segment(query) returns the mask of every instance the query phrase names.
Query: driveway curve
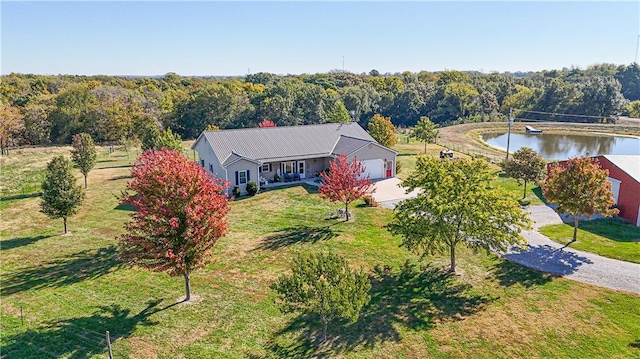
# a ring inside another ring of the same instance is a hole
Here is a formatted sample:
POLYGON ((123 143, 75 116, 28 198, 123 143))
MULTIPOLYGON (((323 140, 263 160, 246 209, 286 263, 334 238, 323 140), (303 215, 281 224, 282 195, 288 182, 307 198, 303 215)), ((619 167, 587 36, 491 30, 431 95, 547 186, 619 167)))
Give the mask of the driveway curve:
POLYGON ((534 221, 533 229, 522 233, 528 242, 527 249, 519 251, 510 251, 502 255, 504 258, 534 269, 582 282, 613 289, 640 293, 640 264, 607 258, 592 253, 580 251, 555 242, 537 231, 541 227, 546 225, 563 223, 559 215, 550 207, 543 205, 529 207, 530 218, 534 221))
MULTIPOLYGON (((534 222, 532 230, 523 231, 522 235, 528 240, 527 248, 520 250, 514 249, 502 254, 504 258, 530 268, 582 282, 612 289, 640 293, 640 264, 622 261, 603 257, 596 254, 580 251, 555 242, 538 232, 539 228, 547 225, 564 223, 559 215, 551 208, 545 205, 539 205, 528 208, 529 216, 534 222)), ((381 206, 391 209, 395 208, 396 204, 405 199, 414 197, 418 195, 417 191, 407 194, 400 185, 401 181, 390 179, 376 183, 376 192, 374 196, 381 206)))

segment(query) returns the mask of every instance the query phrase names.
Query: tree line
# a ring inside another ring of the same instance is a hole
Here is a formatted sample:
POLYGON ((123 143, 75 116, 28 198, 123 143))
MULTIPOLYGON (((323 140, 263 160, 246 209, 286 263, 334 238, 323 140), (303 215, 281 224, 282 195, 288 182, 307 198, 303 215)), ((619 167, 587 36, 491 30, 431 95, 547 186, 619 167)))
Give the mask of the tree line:
POLYGON ((584 69, 574 68, 524 73, 483 73, 454 71, 382 74, 375 70, 361 74, 337 71, 316 74, 286 75, 259 73, 233 78, 182 77, 172 72, 160 77, 135 77, 11 74, 3 76, 0 88, 0 146, 4 150, 13 145, 70 144, 73 134, 88 133, 99 143, 111 143, 133 138, 142 139, 147 133, 170 129, 184 139, 196 138, 205 128, 233 128, 254 127, 266 118, 279 126, 312 124, 355 120, 365 127, 374 115, 389 117, 395 126, 413 127, 423 115, 440 125, 457 123, 505 120, 511 107, 516 117, 535 120, 594 122, 613 121, 617 116, 638 112, 640 97, 640 65, 634 63, 629 65, 597 64, 584 69), (562 114, 586 115, 592 117, 568 116, 562 114))

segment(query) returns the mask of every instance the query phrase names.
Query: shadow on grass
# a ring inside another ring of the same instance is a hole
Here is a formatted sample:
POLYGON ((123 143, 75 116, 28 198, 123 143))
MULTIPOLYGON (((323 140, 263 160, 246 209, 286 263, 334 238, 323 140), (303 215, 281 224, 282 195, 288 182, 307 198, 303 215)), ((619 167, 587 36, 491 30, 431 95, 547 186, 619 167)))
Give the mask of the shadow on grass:
POLYGON ((39 197, 43 194, 40 192, 33 192, 35 193, 19 194, 13 195, 0 197, 0 201, 7 201, 24 199, 28 198, 39 197))
POLYGON ((2 251, 28 245, 50 237, 50 235, 39 235, 41 236, 29 237, 18 237, 3 241, 0 241, 0 251, 2 251))
POLYGON ((51 287, 60 287, 80 282, 85 280, 99 277, 107 274, 114 270, 118 269, 122 264, 116 260, 116 249, 114 245, 96 250, 87 250, 69 255, 65 257, 54 259, 44 263, 40 263, 31 267, 21 269, 17 272, 12 272, 4 275, 2 279, 3 283, 0 293, 2 295, 8 295, 28 290, 51 287))
POLYGON ((312 227, 303 225, 292 227, 288 227, 280 230, 264 238, 257 246, 254 250, 277 250, 281 248, 286 247, 300 243, 314 243, 331 239, 336 237, 340 234, 331 228, 333 225, 322 227, 312 227))
POLYGON ((129 203, 128 202, 125 202, 121 203, 113 209, 120 210, 131 211, 135 211, 135 207, 129 203))
POLYGON ((531 190, 538 198, 539 199, 546 205, 547 203, 543 195, 541 186, 537 186, 531 190))
MULTIPOLYGON (((616 242, 631 242, 640 243, 640 227, 633 226, 632 224, 617 218, 601 218, 588 221, 584 221, 580 223, 579 228, 584 231, 589 232, 596 235, 601 236, 616 242)), ((572 226, 572 224, 567 224, 572 226)))
POLYGON ((96 170, 114 169, 115 168, 129 168, 133 166, 130 164, 123 164, 125 165, 121 165, 105 166, 97 167, 96 170))
POLYGON ((640 349, 640 339, 637 339, 636 341, 629 343, 629 347, 636 348, 636 349, 640 349))
POLYGON ((501 260, 491 268, 491 273, 499 282, 500 286, 511 286, 515 284, 519 284, 527 288, 534 286, 542 285, 549 282, 554 278, 550 275, 533 270, 507 260, 501 260))
POLYGON ((300 358, 311 357, 333 357, 341 353, 352 351, 359 346, 372 347, 378 343, 401 341, 401 335, 397 328, 399 326, 412 330, 428 330, 434 328, 438 323, 461 320, 484 309, 494 299, 475 293, 470 285, 458 282, 457 277, 445 270, 428 265, 422 267, 407 261, 398 271, 376 268, 370 276, 372 285, 370 302, 362 309, 359 319, 356 323, 334 322, 329 324, 327 343, 319 343, 321 328, 320 320, 316 316, 302 315, 296 318, 283 329, 275 334, 268 347, 269 351, 276 357, 300 358))
POLYGON ((115 176, 108 179, 111 181, 126 179, 130 179, 133 178, 130 174, 128 175, 115 176))
POLYGON ((47 322, 35 329, 30 329, 25 332, 3 338, 3 358, 58 358, 62 357, 75 359, 88 358, 107 352, 106 331, 109 331, 112 344, 118 340, 130 336, 138 326, 148 326, 158 324, 149 318, 153 314, 170 307, 158 308, 159 300, 147 301, 147 307, 133 316, 131 310, 116 304, 101 306, 90 316, 65 319, 47 322))
POLYGON ((536 246, 528 245, 528 248, 519 252, 505 254, 503 257, 525 266, 556 275, 566 275, 574 273, 580 265, 593 263, 590 259, 571 252, 556 248, 549 245, 538 245, 536 246))

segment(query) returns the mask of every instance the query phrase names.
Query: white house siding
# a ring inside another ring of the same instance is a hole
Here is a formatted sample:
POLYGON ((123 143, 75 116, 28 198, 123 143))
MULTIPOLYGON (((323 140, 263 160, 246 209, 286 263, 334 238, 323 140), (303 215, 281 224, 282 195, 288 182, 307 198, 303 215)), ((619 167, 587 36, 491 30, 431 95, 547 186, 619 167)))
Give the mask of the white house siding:
MULTIPOLYGON (((236 180, 235 175, 236 171, 249 171, 249 176, 246 181, 254 181, 259 184, 259 169, 257 164, 253 162, 249 161, 245 159, 241 159, 236 162, 232 164, 227 167, 227 172, 228 180, 230 183, 230 192, 236 185, 236 180)), ((246 193, 246 184, 237 184, 243 194, 246 193)))
POLYGON ((200 160, 204 160, 204 168, 210 173, 214 174, 216 178, 228 179, 224 176, 226 175, 224 167, 220 163, 214 153, 212 148, 204 136, 201 135, 197 141, 193 146, 193 150, 194 150, 198 153, 199 163, 200 165, 200 160))
MULTIPOLYGON (((391 176, 395 176, 396 153, 393 151, 377 145, 373 144, 369 144, 361 149, 350 155, 348 159, 351 160, 355 157, 357 160, 361 161, 381 159, 385 162, 391 161, 392 163, 391 167, 392 171, 391 176)), ((384 173, 383 172, 383 176, 386 177, 384 173)))

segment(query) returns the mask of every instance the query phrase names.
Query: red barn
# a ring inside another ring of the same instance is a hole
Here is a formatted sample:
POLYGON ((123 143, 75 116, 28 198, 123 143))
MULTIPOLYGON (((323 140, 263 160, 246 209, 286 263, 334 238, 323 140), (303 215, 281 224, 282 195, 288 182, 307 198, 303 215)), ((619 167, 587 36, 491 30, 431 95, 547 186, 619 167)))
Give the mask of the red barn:
POLYGON ((608 178, 611 183, 615 201, 620 211, 619 216, 629 221, 637 226, 640 226, 640 155, 605 155, 594 157, 599 161, 601 168, 607 169, 610 172, 608 178))

